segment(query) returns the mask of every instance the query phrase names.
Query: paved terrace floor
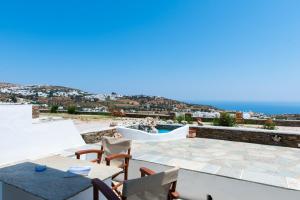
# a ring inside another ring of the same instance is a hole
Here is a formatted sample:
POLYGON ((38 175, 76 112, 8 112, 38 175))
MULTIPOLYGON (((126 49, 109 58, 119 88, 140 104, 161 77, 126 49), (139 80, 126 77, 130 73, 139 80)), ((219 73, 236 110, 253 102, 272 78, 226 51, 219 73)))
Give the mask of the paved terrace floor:
POLYGON ((196 139, 188 139, 156 143, 151 142, 145 143, 134 142, 133 147, 133 159, 146 161, 171 166, 178 166, 187 169, 212 174, 218 175, 265 184, 297 190, 300 190, 300 149, 264 145, 218 140, 194 138, 196 139))

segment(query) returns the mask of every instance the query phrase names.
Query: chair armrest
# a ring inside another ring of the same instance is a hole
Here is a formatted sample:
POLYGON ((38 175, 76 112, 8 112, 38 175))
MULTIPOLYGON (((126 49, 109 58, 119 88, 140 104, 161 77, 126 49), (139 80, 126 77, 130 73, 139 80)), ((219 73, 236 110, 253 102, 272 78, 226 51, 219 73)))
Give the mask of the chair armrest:
POLYGON ((106 163, 109 167, 110 163, 110 161, 116 159, 123 159, 121 158, 125 159, 125 165, 128 165, 129 161, 130 158, 131 160, 131 155, 127 154, 110 154, 112 155, 108 155, 106 158, 105 157, 106 163))
POLYGON ((96 149, 90 149, 86 150, 83 150, 75 152, 75 155, 80 155, 92 153, 102 154, 104 152, 102 150, 96 149))
POLYGON ((143 177, 147 175, 147 176, 155 174, 156 172, 153 171, 145 167, 142 167, 141 169, 140 167, 141 177, 143 177))
POLYGON ((79 158, 80 160, 80 156, 83 155, 92 153, 96 153, 97 155, 97 159, 96 159, 91 162, 95 162, 99 163, 101 162, 101 158, 103 153, 103 151, 98 149, 90 149, 86 150, 83 150, 75 152, 75 154, 78 160, 79 158))
POLYGON ((102 181, 98 179, 93 179, 92 181, 94 197, 94 200, 99 200, 99 190, 107 199, 112 200, 119 200, 121 199, 115 194, 111 188, 102 181))
POLYGON ((131 155, 125 154, 112 154, 108 156, 104 159, 107 161, 110 161, 116 159, 124 158, 125 159, 131 159, 131 155))
POLYGON ((179 193, 175 191, 176 192, 171 192, 170 194, 173 199, 177 199, 181 196, 180 195, 179 193))

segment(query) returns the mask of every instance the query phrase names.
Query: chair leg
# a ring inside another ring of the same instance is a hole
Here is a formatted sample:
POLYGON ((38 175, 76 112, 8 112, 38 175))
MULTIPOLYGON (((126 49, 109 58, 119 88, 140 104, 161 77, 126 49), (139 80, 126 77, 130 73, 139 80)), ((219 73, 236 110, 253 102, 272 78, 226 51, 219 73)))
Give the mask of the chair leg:
POLYGON ((180 198, 179 197, 179 193, 176 192, 176 189, 177 181, 176 181, 172 183, 171 188, 170 190, 168 199, 171 200, 180 198))
POLYGON ((121 185, 115 185, 112 181, 112 185, 111 183, 112 188, 116 194, 117 193, 121 198, 122 194, 119 190, 118 192, 118 187, 121 185))
POLYGON ((93 200, 99 200, 99 192, 96 187, 93 187, 93 200))
POLYGON ((126 158, 125 160, 124 173, 124 181, 127 180, 128 180, 128 176, 129 162, 129 158, 126 158))
POLYGON ((124 171, 124 181, 127 180, 128 180, 128 166, 125 166, 124 171))

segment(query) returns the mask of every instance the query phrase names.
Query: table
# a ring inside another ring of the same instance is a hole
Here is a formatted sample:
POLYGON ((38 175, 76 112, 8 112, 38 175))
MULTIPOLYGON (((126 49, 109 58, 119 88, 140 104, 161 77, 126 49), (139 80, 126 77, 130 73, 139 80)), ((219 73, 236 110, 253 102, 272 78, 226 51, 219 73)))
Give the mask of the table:
POLYGON ((3 200, 8 200, 12 199, 16 200, 20 199, 25 200, 64 200, 68 199, 71 200, 92 199, 92 190, 91 179, 98 178, 104 181, 108 184, 110 184, 112 175, 113 175, 121 171, 122 169, 116 167, 93 163, 81 160, 59 156, 52 156, 32 161, 25 162, 10 166, 5 167, 0 169, 0 180, 3 184, 2 192, 3 194, 3 200), (66 178, 67 170, 72 166, 91 166, 91 171, 87 177, 79 176, 66 178), (38 164, 47 165, 47 170, 43 172, 35 172, 35 166, 38 164))

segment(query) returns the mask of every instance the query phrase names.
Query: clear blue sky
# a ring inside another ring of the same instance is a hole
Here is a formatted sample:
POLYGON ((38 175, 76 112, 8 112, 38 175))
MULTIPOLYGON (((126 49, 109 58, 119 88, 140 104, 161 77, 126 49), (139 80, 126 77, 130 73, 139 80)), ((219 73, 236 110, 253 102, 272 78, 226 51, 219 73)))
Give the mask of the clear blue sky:
POLYGON ((138 0, 68 1, 15 1, 0 2, 0 81, 27 84, 49 84, 70 86, 93 92, 104 93, 113 91, 125 94, 142 94, 157 95, 186 100, 225 100, 248 101, 300 101, 300 0, 294 0, 225 0, 194 0, 138 0))

